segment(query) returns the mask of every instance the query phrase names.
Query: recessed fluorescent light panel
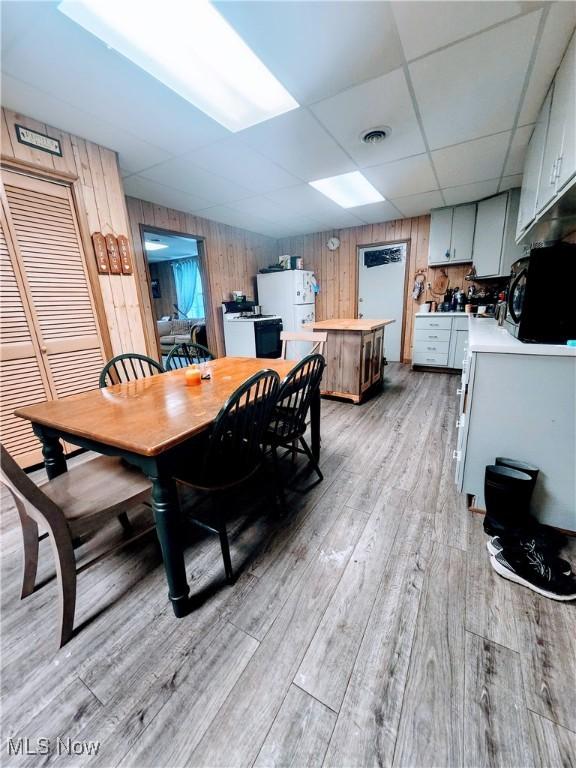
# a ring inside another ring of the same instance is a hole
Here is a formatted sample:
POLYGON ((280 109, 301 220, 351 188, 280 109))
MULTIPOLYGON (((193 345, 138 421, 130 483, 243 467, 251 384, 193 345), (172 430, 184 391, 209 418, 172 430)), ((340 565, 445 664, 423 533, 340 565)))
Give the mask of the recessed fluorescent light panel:
POLYGON ((310 182, 310 185, 345 209, 386 200, 371 183, 358 171, 348 173, 310 182))
POLYGON ((167 86, 232 132, 236 132, 291 110, 300 106, 208 0, 174 0, 162 2, 150 0, 64 0, 57 6, 61 12, 167 86))
POLYGON ((156 251, 168 248, 168 245, 159 242, 149 241, 145 241, 145 249, 148 251, 156 251))

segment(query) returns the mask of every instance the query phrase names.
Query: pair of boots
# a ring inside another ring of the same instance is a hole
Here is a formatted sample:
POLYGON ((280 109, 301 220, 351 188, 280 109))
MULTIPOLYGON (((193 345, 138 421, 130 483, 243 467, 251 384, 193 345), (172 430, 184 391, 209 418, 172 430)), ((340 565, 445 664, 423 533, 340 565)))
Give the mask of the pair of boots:
POLYGON ((493 465, 486 467, 485 480, 486 515, 484 521, 484 530, 491 538, 487 544, 492 567, 503 577, 524 585, 545 596, 560 600, 576 599, 576 579, 572 576, 570 563, 556 555, 565 543, 564 537, 553 529, 541 525, 529 512, 529 506, 539 472, 538 468, 514 459, 498 457, 493 465))

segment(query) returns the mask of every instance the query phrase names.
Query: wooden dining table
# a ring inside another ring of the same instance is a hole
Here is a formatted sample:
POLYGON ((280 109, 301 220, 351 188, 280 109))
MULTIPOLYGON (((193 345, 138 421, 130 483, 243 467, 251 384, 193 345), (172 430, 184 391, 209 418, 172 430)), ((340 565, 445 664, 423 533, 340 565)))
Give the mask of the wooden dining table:
MULTIPOLYGON (((224 357, 203 364, 203 370, 212 376, 195 386, 185 386, 185 370, 181 369, 60 399, 23 407, 14 411, 16 415, 31 422, 34 431, 41 443, 46 470, 50 480, 68 470, 61 440, 101 454, 121 457, 144 472, 152 482, 152 506, 166 574, 170 599, 176 616, 181 617, 188 613, 190 604, 183 549, 182 523, 175 480, 171 477, 175 458, 185 450, 190 450, 190 462, 196 458, 193 453, 193 438, 211 426, 224 403, 237 387, 255 373, 264 369, 273 369, 283 378, 296 363, 292 360, 224 357)), ((320 395, 318 391, 313 398, 311 406, 311 450, 318 461, 320 450, 320 395)))

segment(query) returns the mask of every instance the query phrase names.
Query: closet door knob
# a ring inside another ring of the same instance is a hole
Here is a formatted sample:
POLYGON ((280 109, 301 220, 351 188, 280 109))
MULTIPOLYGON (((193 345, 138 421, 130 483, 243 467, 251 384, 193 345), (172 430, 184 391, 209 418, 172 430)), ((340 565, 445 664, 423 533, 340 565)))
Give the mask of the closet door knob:
POLYGON ((45 346, 41 346, 40 349, 40 350, 43 354, 47 353, 47 348, 45 346))

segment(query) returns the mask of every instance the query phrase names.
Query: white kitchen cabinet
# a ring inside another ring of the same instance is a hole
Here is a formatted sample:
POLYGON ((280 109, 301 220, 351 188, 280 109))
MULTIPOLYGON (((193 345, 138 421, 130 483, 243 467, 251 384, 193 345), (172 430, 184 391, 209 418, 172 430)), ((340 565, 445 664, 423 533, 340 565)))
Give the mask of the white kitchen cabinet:
POLYGON ((473 250, 473 244, 476 220, 477 207, 475 203, 471 204, 457 206, 453 209, 452 232, 450 256, 449 263, 454 263, 470 261, 473 250))
POLYGON ((540 467, 540 472, 532 500, 531 513, 543 523, 576 532, 576 491, 573 468, 576 462, 574 432, 576 420, 574 389, 576 385, 576 361, 574 357, 547 355, 486 352, 474 351, 472 330, 472 350, 469 354, 462 385, 455 393, 460 399, 457 442, 454 452, 456 482, 459 489, 473 498, 474 508, 485 509, 484 488, 485 466, 493 463, 496 456, 510 456, 540 467))
POLYGON ((515 234, 520 192, 517 188, 480 201, 477 205, 477 212, 473 251, 473 261, 476 272, 478 278, 505 276, 510 275, 510 267, 512 263, 523 256, 522 248, 515 244, 515 234))
POLYGON ((468 334, 468 330, 453 330, 451 335, 452 337, 452 347, 450 351, 449 367, 456 369, 462 369, 467 347, 468 334))
POLYGON ((434 313, 430 314, 416 314, 414 320, 414 330, 412 356, 412 365, 417 366, 423 366, 461 369, 464 357, 468 333, 467 328, 469 318, 461 313, 434 313))
POLYGON ((449 262, 450 256, 453 210, 451 207, 432 210, 431 213, 430 236, 429 241, 429 256, 428 261, 429 265, 445 264, 449 262))
POLYGON ((538 118, 528 145, 523 176, 518 218, 516 236, 520 237, 526 228, 531 224, 535 217, 537 199, 548 127, 553 90, 553 86, 551 86, 539 113, 538 118))
POLYGON ((574 144, 575 140, 576 105, 574 92, 576 87, 576 38, 573 38, 555 78, 549 122, 537 198, 536 213, 541 212, 574 174, 576 169, 576 160, 574 144))
POLYGON ((431 210, 431 220, 428 265, 446 265, 471 261, 476 215, 476 203, 431 210))

